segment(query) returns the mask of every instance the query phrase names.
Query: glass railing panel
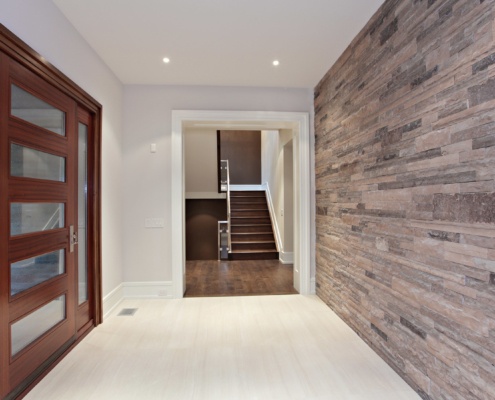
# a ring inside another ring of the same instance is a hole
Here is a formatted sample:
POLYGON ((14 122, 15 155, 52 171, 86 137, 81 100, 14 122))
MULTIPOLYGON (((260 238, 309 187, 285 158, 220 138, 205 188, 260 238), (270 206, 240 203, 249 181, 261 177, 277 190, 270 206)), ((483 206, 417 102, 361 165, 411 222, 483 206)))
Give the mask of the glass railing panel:
POLYGON ((226 221, 219 221, 218 224, 218 237, 219 255, 219 259, 222 260, 228 260, 229 256, 228 257, 229 252, 228 233, 228 222, 226 221))

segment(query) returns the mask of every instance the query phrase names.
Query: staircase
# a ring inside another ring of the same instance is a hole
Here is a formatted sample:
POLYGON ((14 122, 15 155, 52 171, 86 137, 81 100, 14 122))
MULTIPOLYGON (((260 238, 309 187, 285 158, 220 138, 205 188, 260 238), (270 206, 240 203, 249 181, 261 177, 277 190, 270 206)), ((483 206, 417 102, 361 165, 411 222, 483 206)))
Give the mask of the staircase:
POLYGON ((229 259, 234 260, 265 260, 278 259, 278 253, 275 241, 269 212, 266 197, 264 191, 230 191, 231 220, 231 251, 229 255, 229 259))

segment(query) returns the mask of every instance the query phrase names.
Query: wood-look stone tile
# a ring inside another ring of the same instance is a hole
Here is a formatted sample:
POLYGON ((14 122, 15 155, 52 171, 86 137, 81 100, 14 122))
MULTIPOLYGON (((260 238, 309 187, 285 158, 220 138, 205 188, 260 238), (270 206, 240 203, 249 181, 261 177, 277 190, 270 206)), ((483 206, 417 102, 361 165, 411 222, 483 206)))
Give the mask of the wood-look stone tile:
POLYGON ((316 296, 287 295, 283 296, 248 296, 174 299, 126 299, 64 359, 26 396, 26 400, 231 400, 277 399, 314 400, 420 400, 419 396, 344 323, 316 296), (122 308, 136 308, 135 316, 117 317, 122 308))

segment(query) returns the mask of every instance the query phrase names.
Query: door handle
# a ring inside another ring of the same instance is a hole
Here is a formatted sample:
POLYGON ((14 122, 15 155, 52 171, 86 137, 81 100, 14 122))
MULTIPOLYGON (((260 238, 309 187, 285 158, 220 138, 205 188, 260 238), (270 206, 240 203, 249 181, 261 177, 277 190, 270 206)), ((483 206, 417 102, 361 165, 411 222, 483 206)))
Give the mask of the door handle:
POLYGON ((74 250, 74 246, 78 244, 78 235, 74 228, 74 225, 70 225, 69 239, 70 243, 70 252, 72 253, 74 250))

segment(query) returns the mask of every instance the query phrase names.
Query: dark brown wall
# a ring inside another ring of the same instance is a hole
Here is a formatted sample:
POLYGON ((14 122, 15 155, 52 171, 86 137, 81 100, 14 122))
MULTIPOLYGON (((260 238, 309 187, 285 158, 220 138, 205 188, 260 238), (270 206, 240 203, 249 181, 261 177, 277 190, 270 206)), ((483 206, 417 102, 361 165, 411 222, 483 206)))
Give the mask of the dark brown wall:
POLYGON ((485 0, 388 0, 315 89, 317 245, 316 252, 316 293, 336 312, 426 399, 495 399, 495 45, 494 2, 485 0))
POLYGON ((217 232, 218 226, 218 220, 227 220, 227 211, 226 200, 206 199, 186 199, 186 260, 211 260, 218 259, 218 236, 217 232))
POLYGON ((220 159, 229 159, 230 183, 238 185, 257 185, 261 184, 261 131, 219 131, 219 135, 220 159))

